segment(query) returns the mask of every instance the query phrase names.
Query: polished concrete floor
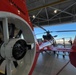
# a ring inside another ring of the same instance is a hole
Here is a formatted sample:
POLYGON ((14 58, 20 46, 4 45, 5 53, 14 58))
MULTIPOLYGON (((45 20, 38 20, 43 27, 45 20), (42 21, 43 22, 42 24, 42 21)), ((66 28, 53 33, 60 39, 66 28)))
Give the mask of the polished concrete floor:
MULTIPOLYGON (((44 52, 42 53, 40 53, 37 63, 35 69, 33 73, 33 75, 76 75, 76 68, 71 65, 69 61, 69 57, 67 56, 64 57, 66 58, 63 58, 62 53, 58 53, 60 54, 57 58, 57 54, 54 55, 53 52, 46 52, 48 53, 44 52)), ((65 54, 68 55, 68 53, 65 54)))

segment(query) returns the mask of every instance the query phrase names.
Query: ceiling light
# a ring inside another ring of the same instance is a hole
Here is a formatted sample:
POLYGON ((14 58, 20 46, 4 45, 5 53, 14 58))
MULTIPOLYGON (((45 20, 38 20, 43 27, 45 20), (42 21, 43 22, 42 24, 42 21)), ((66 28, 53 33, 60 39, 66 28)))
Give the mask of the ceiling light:
POLYGON ((35 19, 36 18, 35 15, 31 16, 35 19))
POLYGON ((57 13, 57 10, 54 10, 54 13, 57 13))

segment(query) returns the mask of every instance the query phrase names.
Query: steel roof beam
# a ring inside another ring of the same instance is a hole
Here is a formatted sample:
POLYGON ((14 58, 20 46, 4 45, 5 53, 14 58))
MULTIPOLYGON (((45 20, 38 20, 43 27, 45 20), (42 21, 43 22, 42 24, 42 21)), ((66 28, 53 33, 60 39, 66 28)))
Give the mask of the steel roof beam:
POLYGON ((39 9, 51 6, 59 4, 67 1, 68 0, 58 0, 60 1, 56 1, 45 5, 32 9, 27 11, 32 12, 36 10, 40 10, 39 9))
MULTIPOLYGON (((42 9, 34 16, 37 17, 42 10, 42 9)), ((33 22, 35 19, 35 18, 31 21, 33 22)))
MULTIPOLYGON (((45 11, 47 19, 48 21, 49 18, 47 8, 45 6, 45 11)), ((42 1, 45 3, 46 3, 45 0, 42 1)), ((49 20, 48 23, 49 25, 49 20)))
MULTIPOLYGON (((61 11, 64 11, 68 9, 75 4, 76 4, 76 2, 72 4, 65 9, 61 11)), ((51 20, 58 15, 62 13, 63 12, 59 12, 59 13, 55 15, 51 18, 48 20, 51 20)), ((74 15, 73 14, 73 16, 74 16, 74 15)))
POLYGON ((57 8, 53 7, 49 7, 49 8, 56 9, 57 9, 57 10, 70 15, 73 16, 74 16, 74 15, 70 13, 63 10, 61 10, 57 8))
MULTIPOLYGON (((51 20, 50 19, 45 21, 39 21, 40 23, 44 22, 51 21, 59 19, 60 18, 56 18, 51 20)), ((73 16, 67 16, 65 17, 61 17, 61 19, 65 18, 69 18, 73 16)), ((37 23, 39 22, 35 22, 33 23, 37 23)), ((75 16, 76 16, 76 15, 75 14, 75 16)))

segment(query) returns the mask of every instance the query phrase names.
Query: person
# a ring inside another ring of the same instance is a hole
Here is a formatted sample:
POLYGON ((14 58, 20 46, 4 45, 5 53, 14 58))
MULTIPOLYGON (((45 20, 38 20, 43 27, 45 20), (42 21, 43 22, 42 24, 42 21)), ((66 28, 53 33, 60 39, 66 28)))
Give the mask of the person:
POLYGON ((72 40, 70 38, 69 42, 72 46, 72 40))

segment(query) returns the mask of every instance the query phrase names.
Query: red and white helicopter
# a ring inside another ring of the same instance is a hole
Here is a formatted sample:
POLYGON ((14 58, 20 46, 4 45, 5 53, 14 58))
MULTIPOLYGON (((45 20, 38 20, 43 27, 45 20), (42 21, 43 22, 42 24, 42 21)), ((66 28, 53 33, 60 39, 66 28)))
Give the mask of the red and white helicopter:
MULTIPOLYGON (((43 47, 47 46, 52 44, 53 43, 52 39, 51 41, 47 41, 40 45, 38 43, 34 35, 34 32, 33 27, 30 21, 29 14, 28 16, 28 12, 25 2, 26 4, 25 0, 0 0, 0 31, 2 34, 0 41, 0 47, 1 45, 0 52, 0 67, 1 65, 0 70, 2 72, 6 74, 4 75, 32 75, 32 73, 35 67, 40 51, 43 47)), ((70 55, 69 53, 71 63, 76 67, 76 57, 75 59, 76 53, 76 37, 73 45, 71 50, 70 48, 70 55)))

